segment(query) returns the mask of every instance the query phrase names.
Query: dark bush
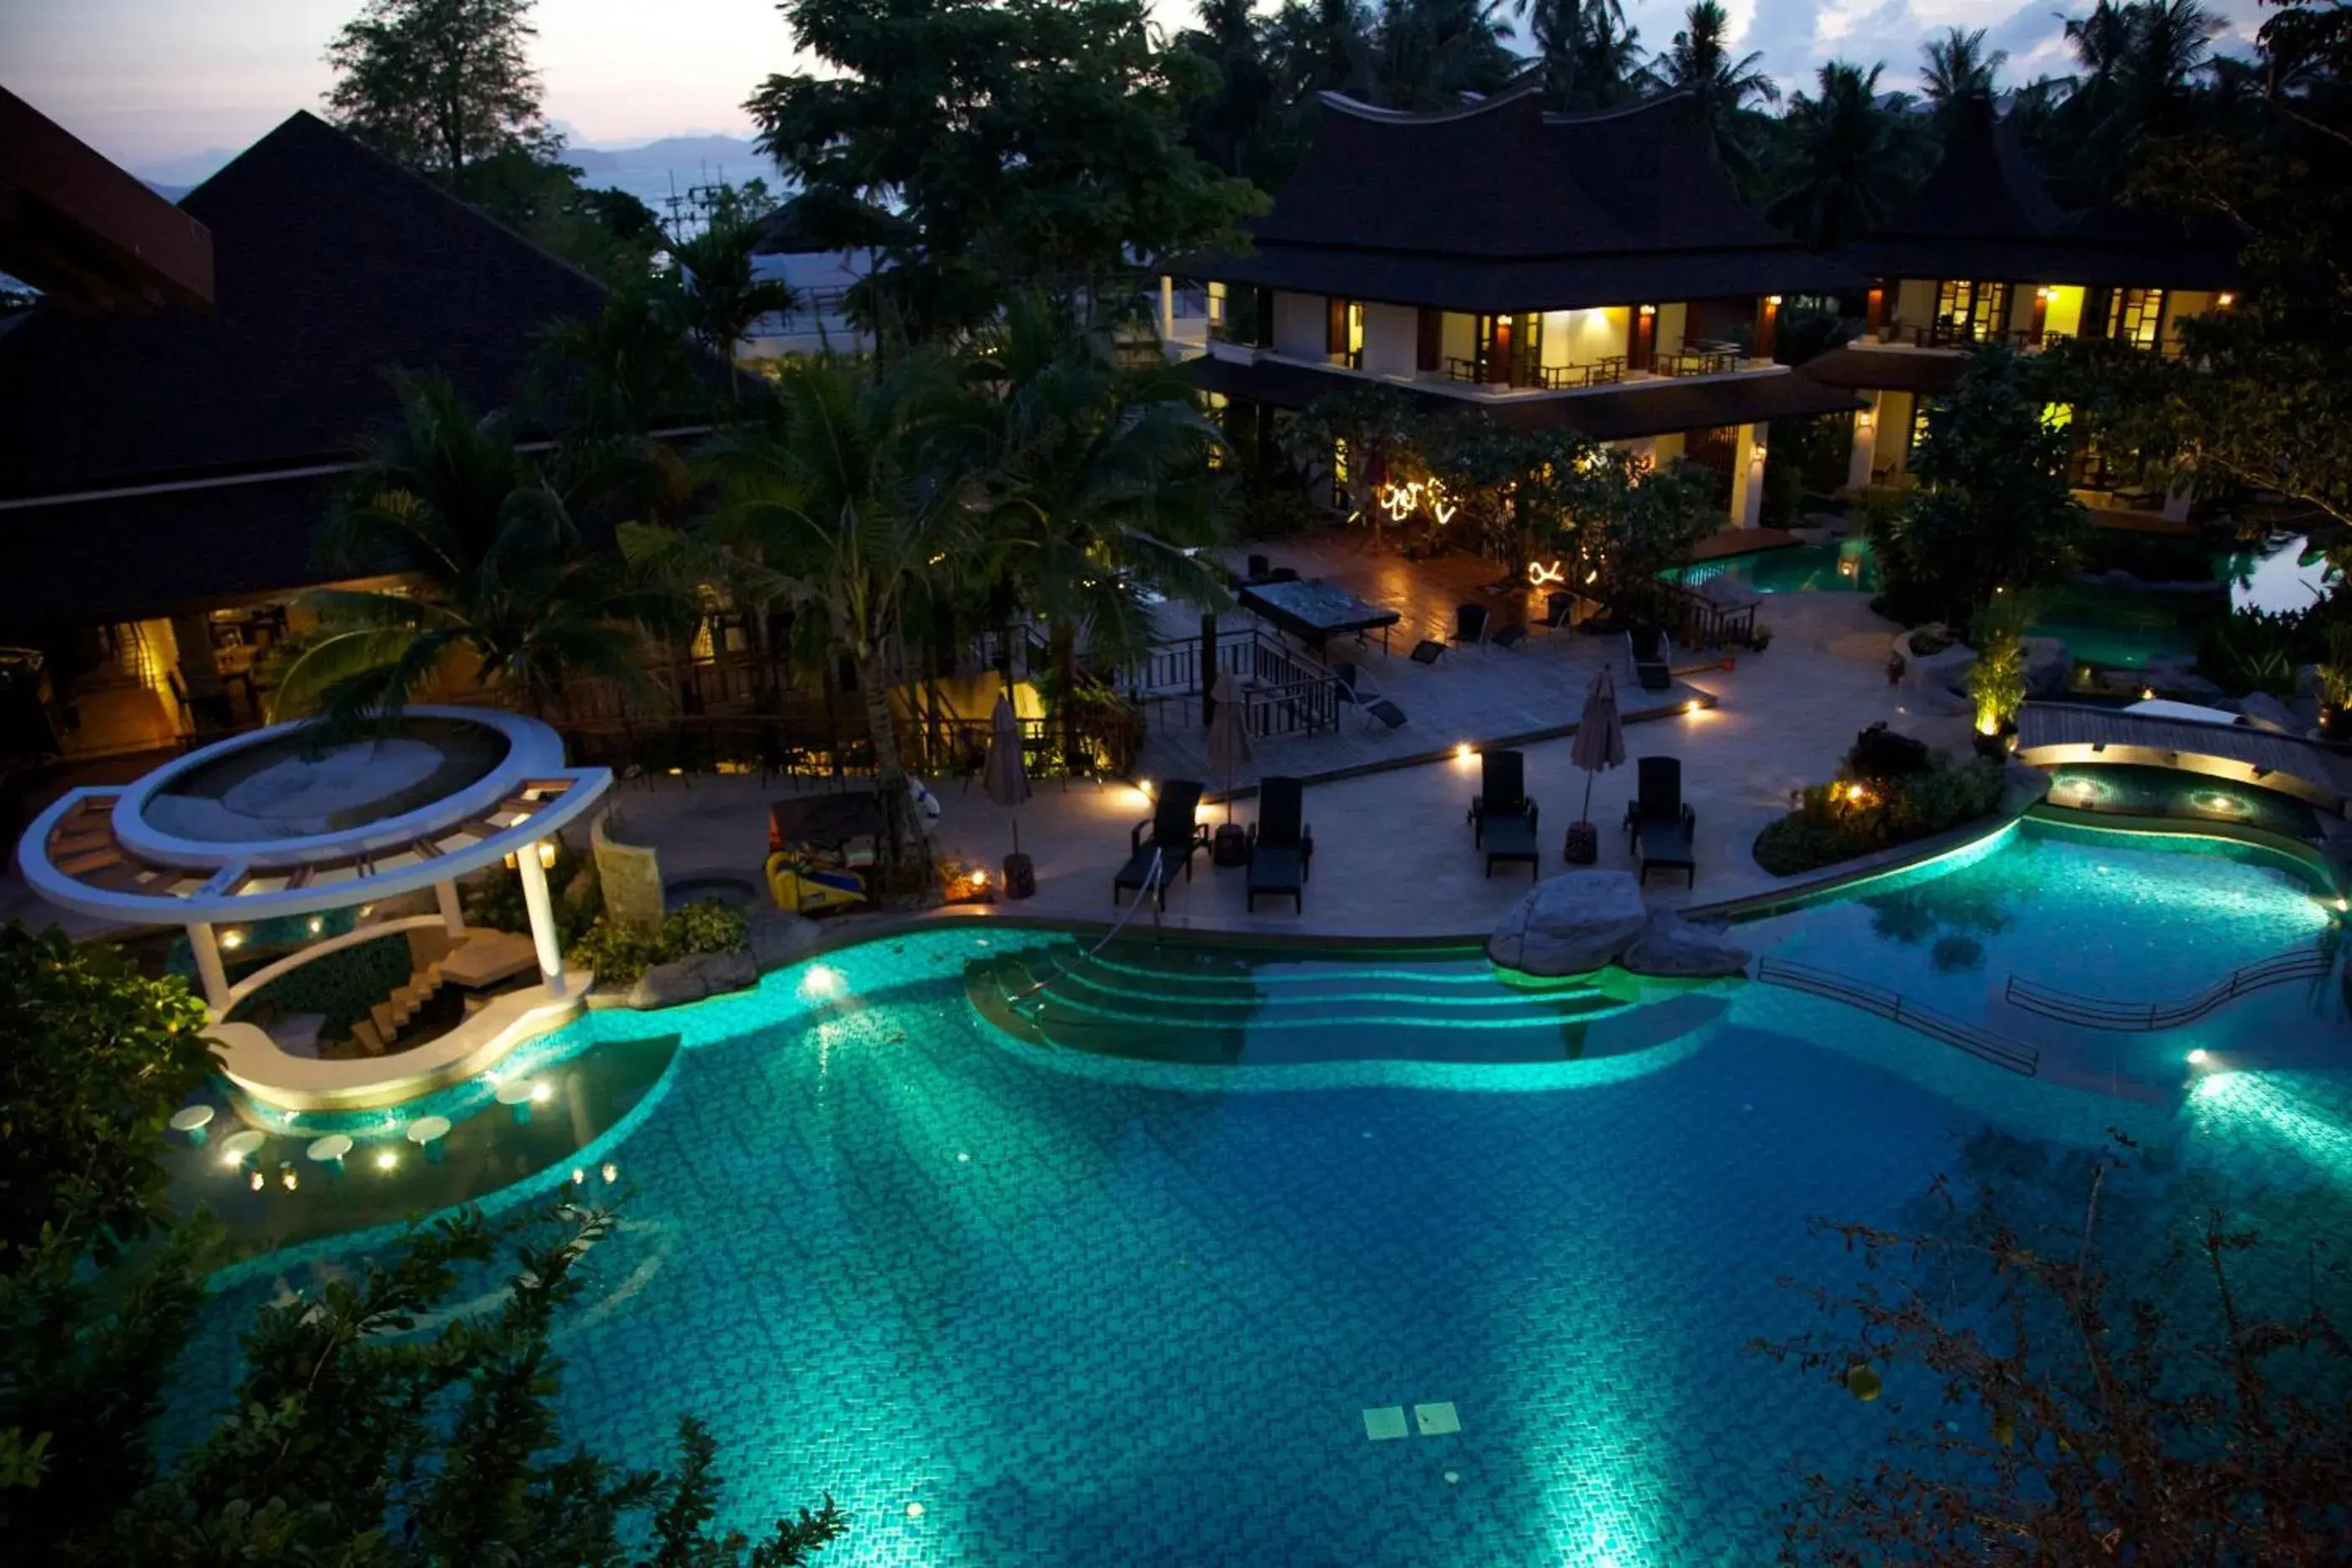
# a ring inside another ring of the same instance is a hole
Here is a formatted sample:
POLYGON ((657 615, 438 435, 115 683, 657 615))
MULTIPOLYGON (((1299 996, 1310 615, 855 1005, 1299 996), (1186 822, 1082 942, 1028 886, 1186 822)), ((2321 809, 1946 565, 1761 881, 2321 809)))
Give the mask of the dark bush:
POLYGON ((1766 826, 1756 839, 1753 854, 1760 867, 1775 876, 1792 875, 1940 833, 1994 809, 2001 796, 2002 769, 1978 758, 1961 761, 1928 752, 1925 767, 1914 773, 1870 777, 1853 774, 1805 788, 1798 808, 1766 826))
POLYGON ((1934 754, 1925 742, 1890 730, 1885 721, 1876 722, 1858 733, 1855 742, 1843 760, 1841 779, 1882 783, 1926 773, 1934 763, 1934 754))

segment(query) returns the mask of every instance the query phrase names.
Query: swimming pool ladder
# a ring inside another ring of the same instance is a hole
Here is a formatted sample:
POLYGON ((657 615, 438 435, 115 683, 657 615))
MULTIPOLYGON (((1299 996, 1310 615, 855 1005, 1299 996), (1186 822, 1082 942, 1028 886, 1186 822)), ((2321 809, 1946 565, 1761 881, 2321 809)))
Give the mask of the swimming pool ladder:
POLYGON ((1919 1005, 1888 989, 1795 962, 1769 956, 1759 959, 1755 977, 1759 982, 1803 992, 1852 1006, 1909 1028, 2022 1076, 2039 1076, 2039 1050, 2011 1041, 1919 1005))

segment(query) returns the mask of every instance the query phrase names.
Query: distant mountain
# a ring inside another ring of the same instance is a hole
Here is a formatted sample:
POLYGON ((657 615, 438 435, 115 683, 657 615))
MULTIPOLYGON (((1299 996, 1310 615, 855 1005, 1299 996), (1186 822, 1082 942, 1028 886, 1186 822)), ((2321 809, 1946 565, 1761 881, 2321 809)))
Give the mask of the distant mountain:
POLYGON ((236 149, 215 148, 142 163, 130 171, 156 188, 174 187, 183 194, 206 179, 238 154, 236 149))
POLYGON ((569 147, 564 154, 566 161, 582 169, 584 184, 623 189, 661 211, 663 200, 674 192, 682 195, 694 186, 722 182, 740 185, 760 177, 773 190, 784 184, 772 162, 759 153, 750 139, 721 135, 680 135, 631 147, 569 147))
POLYGON ((163 183, 153 179, 147 179, 142 182, 155 194, 168 202, 177 205, 194 186, 191 184, 175 184, 163 183))

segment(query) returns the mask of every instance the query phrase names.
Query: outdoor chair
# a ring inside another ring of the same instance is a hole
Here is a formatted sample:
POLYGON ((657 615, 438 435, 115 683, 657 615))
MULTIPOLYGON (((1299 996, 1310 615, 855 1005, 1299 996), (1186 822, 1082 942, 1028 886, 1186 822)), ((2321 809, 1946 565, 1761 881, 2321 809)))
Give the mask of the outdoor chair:
POLYGON ((1643 757, 1638 761, 1637 798, 1629 804, 1625 821, 1630 841, 1639 867, 1639 879, 1644 883, 1652 867, 1681 868, 1695 884, 1695 810, 1682 800, 1680 762, 1673 757, 1643 757))
POLYGON ((1412 662, 1427 666, 1434 666, 1447 650, 1446 645, 1432 639, 1423 638, 1417 644, 1409 656, 1412 662))
POLYGON ((1672 689, 1672 676, 1666 660, 1666 640, 1662 630, 1654 625, 1640 623, 1627 630, 1628 646, 1639 685, 1645 690, 1664 690, 1672 689))
POLYGON ((1160 907, 1164 910, 1166 889, 1180 861, 1188 882, 1192 877, 1192 857, 1209 843, 1209 827, 1195 821, 1203 787, 1198 781, 1171 780, 1162 783, 1152 816, 1135 826, 1130 834, 1130 858, 1115 876, 1113 898, 1115 907, 1122 891, 1132 889, 1139 893, 1151 883, 1160 907), (1160 867, 1156 880, 1152 880, 1155 858, 1160 867))
POLYGON ((1465 604, 1456 606, 1455 625, 1452 641, 1455 647, 1475 646, 1485 641, 1491 614, 1486 606, 1475 604, 1465 604))
POLYGON ((1572 594, 1555 591, 1548 595, 1546 612, 1540 623, 1543 629, 1556 631, 1570 628, 1576 600, 1572 594))
POLYGON ((1289 896, 1297 910, 1303 911, 1303 885, 1309 874, 1313 847, 1311 831, 1303 820, 1303 785, 1296 777, 1274 776, 1264 779, 1260 787, 1258 817, 1248 828, 1248 857, 1245 908, 1252 912, 1258 896, 1289 896))
POLYGON ((1490 877, 1497 861, 1526 861, 1534 875, 1539 875, 1539 854, 1537 837, 1538 805, 1525 792, 1523 752, 1507 750, 1481 753, 1482 789, 1471 801, 1467 817, 1474 829, 1474 846, 1486 851, 1486 875, 1490 877))
POLYGON ((1252 553, 1246 557, 1246 583, 1254 584, 1265 581, 1270 574, 1270 562, 1265 554, 1252 553))
POLYGON ((1377 721, 1393 731, 1407 722, 1404 711, 1394 703, 1363 683, 1360 668, 1352 663, 1339 663, 1333 671, 1338 683, 1336 697, 1340 705, 1356 707, 1365 717, 1366 729, 1377 721))
POLYGON ((1505 626, 1494 632, 1488 640, 1491 646, 1507 651, 1514 651, 1526 642, 1530 635, 1528 627, 1522 624, 1505 626))

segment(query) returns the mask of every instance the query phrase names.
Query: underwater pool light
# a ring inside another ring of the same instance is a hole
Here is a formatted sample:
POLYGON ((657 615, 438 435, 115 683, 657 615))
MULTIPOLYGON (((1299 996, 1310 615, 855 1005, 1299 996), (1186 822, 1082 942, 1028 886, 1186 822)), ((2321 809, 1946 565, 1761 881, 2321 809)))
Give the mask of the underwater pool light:
POLYGON ((811 966, 804 973, 799 989, 805 997, 827 998, 840 995, 845 988, 844 977, 840 971, 829 965, 819 963, 811 966))
POLYGON ((2189 1051, 2187 1058, 2191 1065, 2203 1066, 2210 1060, 2210 1053, 2200 1047, 2189 1051))
POLYGON ((395 1151, 385 1150, 376 1154, 375 1164, 380 1171, 390 1172, 397 1167, 400 1158, 395 1151))

